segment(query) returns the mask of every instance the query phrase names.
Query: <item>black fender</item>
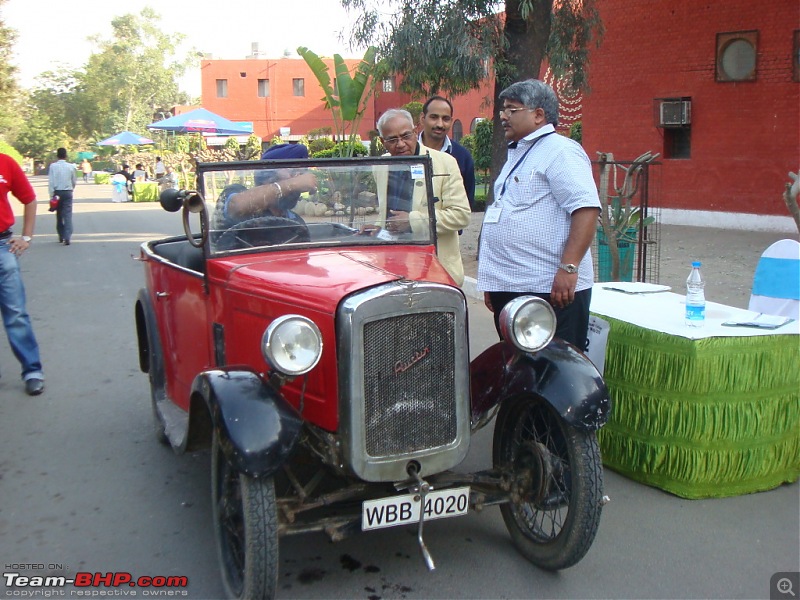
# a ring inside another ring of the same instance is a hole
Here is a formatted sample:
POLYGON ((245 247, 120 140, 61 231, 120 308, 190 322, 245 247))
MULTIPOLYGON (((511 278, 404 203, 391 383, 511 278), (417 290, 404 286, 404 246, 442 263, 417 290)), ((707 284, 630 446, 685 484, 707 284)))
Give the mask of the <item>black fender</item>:
POLYGON ((545 399, 558 413, 568 425, 581 430, 597 430, 607 422, 611 407, 608 390, 600 374, 588 358, 570 344, 555 338, 547 347, 535 353, 523 353, 506 342, 499 342, 486 350, 471 362, 471 407, 473 424, 506 398, 526 394, 535 394, 545 399))
POLYGON ((299 439, 303 421, 298 411, 271 385, 264 382, 256 372, 242 368, 209 370, 201 373, 194 379, 191 397, 202 396, 209 410, 212 425, 219 436, 220 446, 227 459, 238 471, 254 477, 272 475, 289 458, 299 439))

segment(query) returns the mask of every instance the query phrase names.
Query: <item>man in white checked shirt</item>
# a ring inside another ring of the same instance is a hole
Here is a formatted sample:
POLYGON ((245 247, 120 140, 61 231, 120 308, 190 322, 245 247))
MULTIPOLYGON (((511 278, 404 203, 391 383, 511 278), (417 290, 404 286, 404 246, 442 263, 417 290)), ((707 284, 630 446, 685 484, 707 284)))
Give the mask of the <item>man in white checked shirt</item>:
POLYGON ((589 159, 580 144, 555 132, 558 116, 558 99, 552 88, 540 81, 532 79, 511 84, 498 96, 503 103, 500 118, 509 147, 508 159, 495 183, 493 204, 486 209, 481 234, 477 286, 483 291, 486 306, 494 312, 496 328, 500 312, 507 302, 520 295, 534 295, 544 298, 553 306, 557 317, 556 335, 583 350, 586 342, 592 286, 594 277, 589 249, 595 234, 600 205, 589 159))

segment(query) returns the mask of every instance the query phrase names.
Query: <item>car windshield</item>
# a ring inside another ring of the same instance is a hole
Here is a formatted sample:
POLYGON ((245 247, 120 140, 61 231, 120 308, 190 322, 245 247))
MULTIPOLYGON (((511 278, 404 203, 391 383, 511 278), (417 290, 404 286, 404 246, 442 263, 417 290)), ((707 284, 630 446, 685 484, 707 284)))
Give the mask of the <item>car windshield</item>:
POLYGON ((211 254, 281 249, 291 246, 350 246, 386 244, 435 244, 434 214, 431 199, 431 165, 428 157, 404 157, 400 158, 292 160, 226 163, 206 163, 198 165, 198 190, 204 196, 209 214, 209 248, 211 254))

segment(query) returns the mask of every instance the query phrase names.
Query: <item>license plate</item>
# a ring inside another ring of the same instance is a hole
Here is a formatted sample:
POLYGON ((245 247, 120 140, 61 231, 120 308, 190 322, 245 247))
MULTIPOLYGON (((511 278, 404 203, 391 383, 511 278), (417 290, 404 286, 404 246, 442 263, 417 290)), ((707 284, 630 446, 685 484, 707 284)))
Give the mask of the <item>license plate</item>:
POLYGON ((422 507, 419 494, 410 494, 362 502, 362 531, 391 527, 419 522, 421 509, 424 514, 425 520, 448 518, 466 514, 469 506, 469 487, 431 491, 425 495, 425 507, 422 507))

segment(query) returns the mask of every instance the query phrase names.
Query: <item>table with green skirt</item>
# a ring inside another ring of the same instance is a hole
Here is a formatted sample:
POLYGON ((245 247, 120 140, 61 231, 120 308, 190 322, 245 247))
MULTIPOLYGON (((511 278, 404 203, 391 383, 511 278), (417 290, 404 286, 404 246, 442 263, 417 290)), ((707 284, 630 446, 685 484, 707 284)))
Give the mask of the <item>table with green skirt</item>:
POLYGON ((133 183, 133 202, 158 202, 160 190, 158 182, 149 182, 145 181, 143 182, 137 182, 133 183))
POLYGON ((664 291, 653 293, 626 293, 606 289, 617 284, 604 283, 594 285, 591 312, 611 324, 605 351, 604 377, 612 397, 612 412, 607 424, 598 434, 605 465, 625 476, 687 498, 723 497, 767 490, 800 478, 800 328, 795 320, 775 330, 724 326, 722 322, 746 322, 756 313, 711 302, 707 303, 705 325, 698 329, 684 325, 684 296, 664 291))

